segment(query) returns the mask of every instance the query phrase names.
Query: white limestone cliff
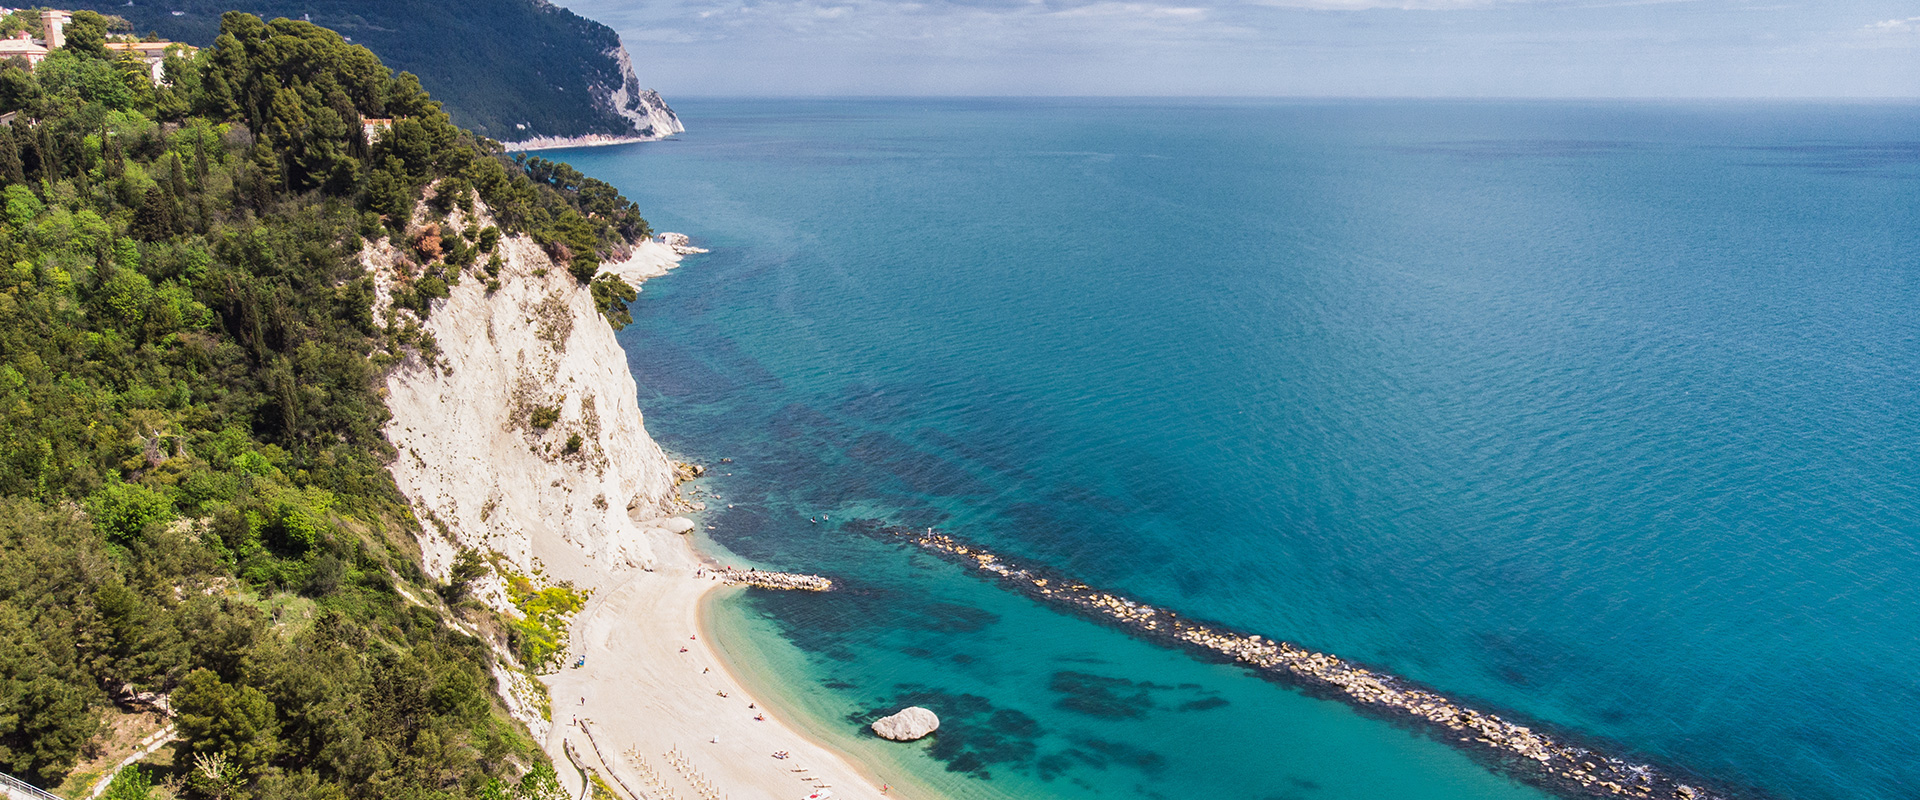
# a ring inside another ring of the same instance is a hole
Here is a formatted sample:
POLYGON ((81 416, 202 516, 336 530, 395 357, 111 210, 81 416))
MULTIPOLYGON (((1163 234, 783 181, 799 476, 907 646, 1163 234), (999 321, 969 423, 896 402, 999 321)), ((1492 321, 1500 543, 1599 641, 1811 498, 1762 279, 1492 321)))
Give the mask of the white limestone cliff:
MULTIPOLYGON (((386 380, 387 404, 393 415, 384 432, 398 452, 390 471, 421 522, 422 569, 441 579, 462 547, 503 555, 520 573, 533 573, 535 548, 574 547, 607 571, 650 567, 664 523, 643 525, 632 521, 663 518, 675 509, 675 467, 645 431, 626 355, 586 289, 526 236, 503 236, 496 250, 503 258, 498 290, 488 293, 485 280, 470 273, 436 304, 423 327, 437 345, 438 357, 414 356, 391 371, 386 380)), ((362 252, 376 282, 378 313, 407 322, 414 312, 389 308, 391 293, 408 260, 389 238, 362 252)), ((609 265, 629 283, 666 272, 680 257, 658 241, 636 243, 630 257, 609 265)), ((480 585, 480 596, 497 607, 506 607, 497 579, 480 585)), ((490 224, 483 205, 477 207, 478 220, 455 219, 461 227, 490 224)))
POLYGON ((608 53, 618 64, 623 83, 608 96, 608 101, 617 113, 628 119, 641 137, 662 138, 686 130, 677 115, 653 89, 643 89, 633 69, 631 57, 623 44, 608 53))
POLYGON ((685 131, 684 125, 656 90, 643 88, 633 68, 631 56, 623 44, 604 52, 617 66, 614 83, 590 85, 589 91, 596 106, 609 111, 623 119, 631 127, 629 132, 568 137, 538 137, 503 143, 508 151, 524 151, 573 147, 619 144, 657 140, 685 131))

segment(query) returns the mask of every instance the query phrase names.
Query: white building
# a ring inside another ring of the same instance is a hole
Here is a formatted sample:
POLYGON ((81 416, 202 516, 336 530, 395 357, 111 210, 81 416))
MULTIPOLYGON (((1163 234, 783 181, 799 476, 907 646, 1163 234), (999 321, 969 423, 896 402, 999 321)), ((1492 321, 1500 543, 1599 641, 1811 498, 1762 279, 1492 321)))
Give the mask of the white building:
POLYGON ((47 56, 50 50, 32 40, 28 31, 21 31, 14 38, 0 39, 0 60, 14 58, 24 58, 30 67, 35 66, 47 56))

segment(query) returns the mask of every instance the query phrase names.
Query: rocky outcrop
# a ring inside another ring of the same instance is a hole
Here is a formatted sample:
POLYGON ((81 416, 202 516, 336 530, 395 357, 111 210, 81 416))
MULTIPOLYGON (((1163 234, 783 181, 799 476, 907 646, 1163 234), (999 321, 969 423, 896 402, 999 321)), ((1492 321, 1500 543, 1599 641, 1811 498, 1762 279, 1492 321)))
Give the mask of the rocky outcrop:
POLYGON ((923 707, 913 706, 874 722, 871 727, 876 734, 883 738, 895 741, 912 741, 925 737, 938 729, 940 723, 938 717, 931 711, 923 707))
MULTIPOLYGON (((565 543, 607 569, 648 568, 654 563, 652 535, 632 520, 663 517, 675 510, 676 469, 645 431, 626 355, 586 289, 527 237, 504 236, 496 248, 503 261, 495 291, 474 273, 454 286, 421 326, 438 351, 418 354, 391 371, 385 385, 391 417, 384 431, 397 451, 391 474, 422 523, 422 568, 442 578, 462 547, 502 555, 518 572, 533 573, 534 542, 565 543)), ((411 263, 388 239, 362 253, 376 284, 378 318, 403 324, 417 322, 411 310, 389 308, 391 292, 411 263)), ((651 241, 635 244, 629 257, 615 263, 630 283, 665 272, 680 256, 651 241)), ((482 204, 471 217, 457 213, 449 225, 464 229, 492 224, 482 204)), ((481 597, 503 608, 497 577, 476 587, 481 597)))
POLYGON ((614 112, 630 121, 638 137, 661 138, 685 131, 684 125, 657 92, 651 89, 643 89, 633 69, 631 57, 623 44, 608 52, 617 64, 622 79, 621 84, 604 99, 614 112))
POLYGON ((596 134, 569 137, 541 136, 506 142, 505 149, 519 151, 619 144, 657 140, 685 131, 684 125, 656 90, 643 88, 633 69, 631 57, 624 45, 617 45, 605 53, 617 67, 617 81, 611 85, 596 84, 588 87, 596 108, 610 113, 630 126, 630 131, 614 134, 596 134))
POLYGON ((685 234, 670 232, 663 232, 658 235, 657 240, 668 247, 674 252, 681 255, 705 253, 710 252, 706 249, 694 246, 685 234))

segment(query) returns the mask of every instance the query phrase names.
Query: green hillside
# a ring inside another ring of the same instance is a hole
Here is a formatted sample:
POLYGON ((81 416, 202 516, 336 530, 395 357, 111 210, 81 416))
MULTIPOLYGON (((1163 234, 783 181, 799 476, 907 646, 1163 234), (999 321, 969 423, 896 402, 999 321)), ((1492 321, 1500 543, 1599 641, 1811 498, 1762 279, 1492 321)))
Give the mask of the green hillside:
POLYGON ((128 19, 137 33, 157 32, 161 37, 205 47, 213 43, 223 13, 235 9, 266 17, 306 18, 374 51, 391 68, 416 74, 459 125, 502 142, 546 136, 629 133, 625 120, 591 102, 590 86, 616 87, 623 77, 607 52, 620 44, 614 30, 542 0, 149 0, 73 0, 61 7, 87 8, 128 19))
MULTIPOLYGON (((376 318, 373 283, 357 256, 365 243, 389 238, 406 252, 393 301, 424 316, 458 281, 497 282, 499 229, 459 230, 444 215, 481 197, 507 232, 527 232, 584 281, 602 257, 647 230, 635 207, 603 183, 541 161, 507 159, 490 143, 456 127, 413 79, 395 76, 371 53, 309 23, 228 14, 216 46, 167 65, 176 85, 155 87, 146 68, 108 57, 98 14, 78 13, 65 47, 28 72, 17 62, 0 64, 0 111, 19 112, 0 132, 0 771, 57 786, 85 756, 111 714, 144 693, 170 694, 182 738, 170 763, 148 776, 186 798, 286 800, 521 798, 552 795, 545 757, 491 692, 495 647, 516 650, 528 665, 549 657, 554 635, 537 620, 507 621, 466 597, 466 585, 487 567, 469 554, 444 584, 421 574, 415 542, 421 527, 389 475, 381 374, 399 360, 432 355, 436 346, 411 317, 376 318), (401 118, 369 142, 362 117, 401 118)), ((614 306, 633 291, 620 283, 595 289, 614 306)), ((128 785, 113 800, 146 797, 143 787, 128 785)))

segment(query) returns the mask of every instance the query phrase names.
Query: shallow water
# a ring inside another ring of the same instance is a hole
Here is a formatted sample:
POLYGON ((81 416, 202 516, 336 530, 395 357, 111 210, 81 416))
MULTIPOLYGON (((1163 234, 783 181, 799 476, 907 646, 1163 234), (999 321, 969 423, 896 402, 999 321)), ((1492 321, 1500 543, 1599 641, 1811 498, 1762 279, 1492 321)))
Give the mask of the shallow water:
POLYGON ((1156 604, 1321 649, 1714 778, 1717 784, 1800 798, 1907 798, 1920 782, 1920 496, 1913 455, 1919 432, 1920 109, 1912 105, 1054 101, 725 101, 679 103, 693 130, 679 141, 558 154, 633 196, 658 229, 687 231, 715 251, 644 287, 626 343, 651 433, 676 452, 713 465, 717 541, 761 564, 844 576, 856 590, 827 596, 751 592, 722 605, 723 628, 768 630, 760 677, 805 704, 819 733, 961 796, 1537 797, 1426 738, 1038 607, 928 558, 841 531, 837 522, 867 516, 946 529, 1156 604), (860 714, 918 700, 948 721, 933 745, 886 746, 861 734, 860 714))

